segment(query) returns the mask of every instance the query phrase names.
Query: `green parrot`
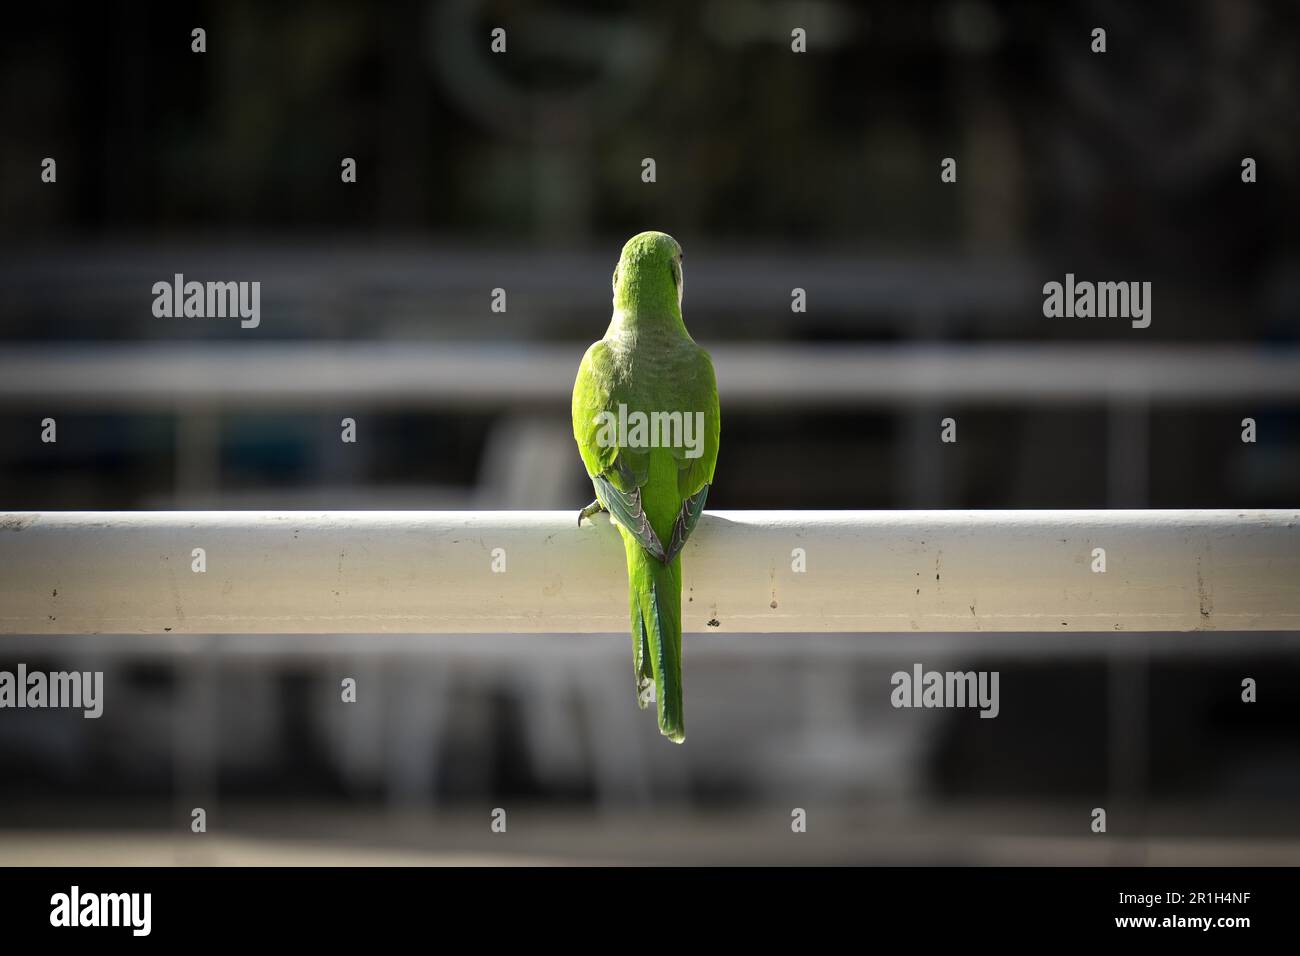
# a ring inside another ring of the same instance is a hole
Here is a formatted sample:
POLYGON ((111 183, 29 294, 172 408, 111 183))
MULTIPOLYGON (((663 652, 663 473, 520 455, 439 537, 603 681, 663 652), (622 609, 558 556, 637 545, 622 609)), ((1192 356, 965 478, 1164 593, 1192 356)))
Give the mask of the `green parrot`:
POLYGON ((711 358, 689 335, 682 318, 683 275, 681 246, 670 235, 652 231, 633 236, 624 246, 613 276, 613 315, 604 337, 589 348, 581 361, 572 396, 572 424, 580 453, 597 498, 580 512, 577 522, 606 510, 624 540, 628 575, 634 671, 640 708, 656 699, 660 732, 678 744, 685 740, 682 690, 681 551, 700 518, 713 479, 720 434, 719 400, 711 358))

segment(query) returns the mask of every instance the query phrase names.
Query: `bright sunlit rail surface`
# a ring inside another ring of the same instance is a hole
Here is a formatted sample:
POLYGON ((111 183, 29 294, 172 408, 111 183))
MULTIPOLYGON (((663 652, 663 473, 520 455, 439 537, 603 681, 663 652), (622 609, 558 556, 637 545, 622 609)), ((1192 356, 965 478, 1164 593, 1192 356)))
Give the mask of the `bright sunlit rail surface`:
MULTIPOLYGON (((575 510, 559 512, 41 512, 0 514, 0 634, 621 633, 629 627, 623 551, 616 531, 603 515, 578 527, 575 510)), ((683 619, 685 631, 698 633, 1300 630, 1300 510, 1097 510, 1093 511, 724 511, 706 513, 684 553, 683 619)))

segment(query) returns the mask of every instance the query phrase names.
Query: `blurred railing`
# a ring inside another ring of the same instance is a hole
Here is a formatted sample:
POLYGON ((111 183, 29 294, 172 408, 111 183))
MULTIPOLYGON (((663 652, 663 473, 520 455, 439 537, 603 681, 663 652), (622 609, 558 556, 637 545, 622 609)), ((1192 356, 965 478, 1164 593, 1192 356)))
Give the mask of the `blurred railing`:
MULTIPOLYGON (((563 345, 532 343, 520 347, 459 343, 206 343, 0 347, 0 403, 11 406, 40 403, 99 409, 190 408, 267 409, 338 407, 515 407, 549 403, 564 412, 586 342, 563 345)), ((1245 399, 1290 404, 1300 402, 1300 350, 1229 346, 1097 345, 804 345, 774 344, 729 344, 711 348, 724 408, 898 406, 941 400, 986 404, 1023 403, 1037 406, 1112 401, 1223 404, 1245 399)))

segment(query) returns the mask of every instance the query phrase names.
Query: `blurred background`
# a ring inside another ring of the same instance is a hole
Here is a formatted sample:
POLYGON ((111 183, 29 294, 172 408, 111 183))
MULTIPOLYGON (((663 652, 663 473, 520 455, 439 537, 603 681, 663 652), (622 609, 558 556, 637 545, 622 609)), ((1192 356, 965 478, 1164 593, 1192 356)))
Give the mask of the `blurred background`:
MULTIPOLYGON (((624 239, 651 227, 672 233, 686 250, 685 318, 717 364, 725 426, 711 508, 1295 508, 1300 464, 1300 379, 1277 381, 1297 361, 1298 35, 1294 4, 1243 0, 1162 5, 738 0, 582 3, 455 2, 17 6, 0 35, 0 494, 4 509, 569 509, 592 498, 569 431, 568 390, 583 350, 608 324, 611 273, 624 239), (1042 284, 1065 277, 1153 283, 1153 321, 1043 318, 1042 284), (151 286, 173 277, 261 282, 261 322, 154 317, 151 286), (745 368, 745 399, 728 403, 727 379, 745 368), (958 444, 939 443, 939 419, 958 419, 958 444), (358 442, 339 442, 340 418, 357 420, 358 442), (942 158, 958 159, 958 182, 940 182, 942 158), (58 443, 40 441, 42 418, 58 420, 58 443), (1106 54, 1089 51, 1095 26, 1108 29, 1106 54), (506 29, 507 53, 489 52, 492 28, 506 29), (57 183, 41 183, 42 158, 57 159, 57 183), (1258 442, 1241 442, 1242 418, 1257 419, 1258 442), (1242 158, 1257 160, 1258 183, 1242 183, 1242 158), (793 28, 807 30, 807 54, 790 51, 793 28), (191 53, 192 28, 206 29, 207 53, 191 53), (357 160, 356 183, 339 181, 344 157, 357 160)), ((687 636, 688 744, 673 748, 635 707, 627 637, 0 638, 0 668, 104 670, 106 713, 7 711, 0 715, 0 862, 1300 863, 1300 649, 1293 634, 687 636), (889 674, 919 661, 928 668, 1000 670, 1002 715, 890 709, 889 674), (343 676, 359 679, 358 703, 339 705, 343 676), (208 834, 189 833, 191 807, 208 810, 208 834), (1096 806, 1108 808, 1108 836, 1088 831, 1096 806), (790 834, 792 807, 809 811, 808 833, 790 834), (1260 681, 1259 703, 1239 702, 1245 676, 1260 681), (489 832, 493 807, 508 809, 508 833, 489 832)))

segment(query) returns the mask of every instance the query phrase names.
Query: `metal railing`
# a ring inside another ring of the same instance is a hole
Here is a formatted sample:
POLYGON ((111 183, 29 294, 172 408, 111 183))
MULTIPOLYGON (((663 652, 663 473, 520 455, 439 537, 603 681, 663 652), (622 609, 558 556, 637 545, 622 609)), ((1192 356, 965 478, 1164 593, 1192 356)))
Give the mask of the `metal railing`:
MULTIPOLYGON (((85 512, 0 514, 0 634, 613 633, 629 629, 622 544, 604 516, 579 526, 574 512, 85 512)), ((684 553, 683 627, 694 633, 1300 631, 1300 511, 1184 510, 1098 511, 721 511, 705 515, 684 553)))

